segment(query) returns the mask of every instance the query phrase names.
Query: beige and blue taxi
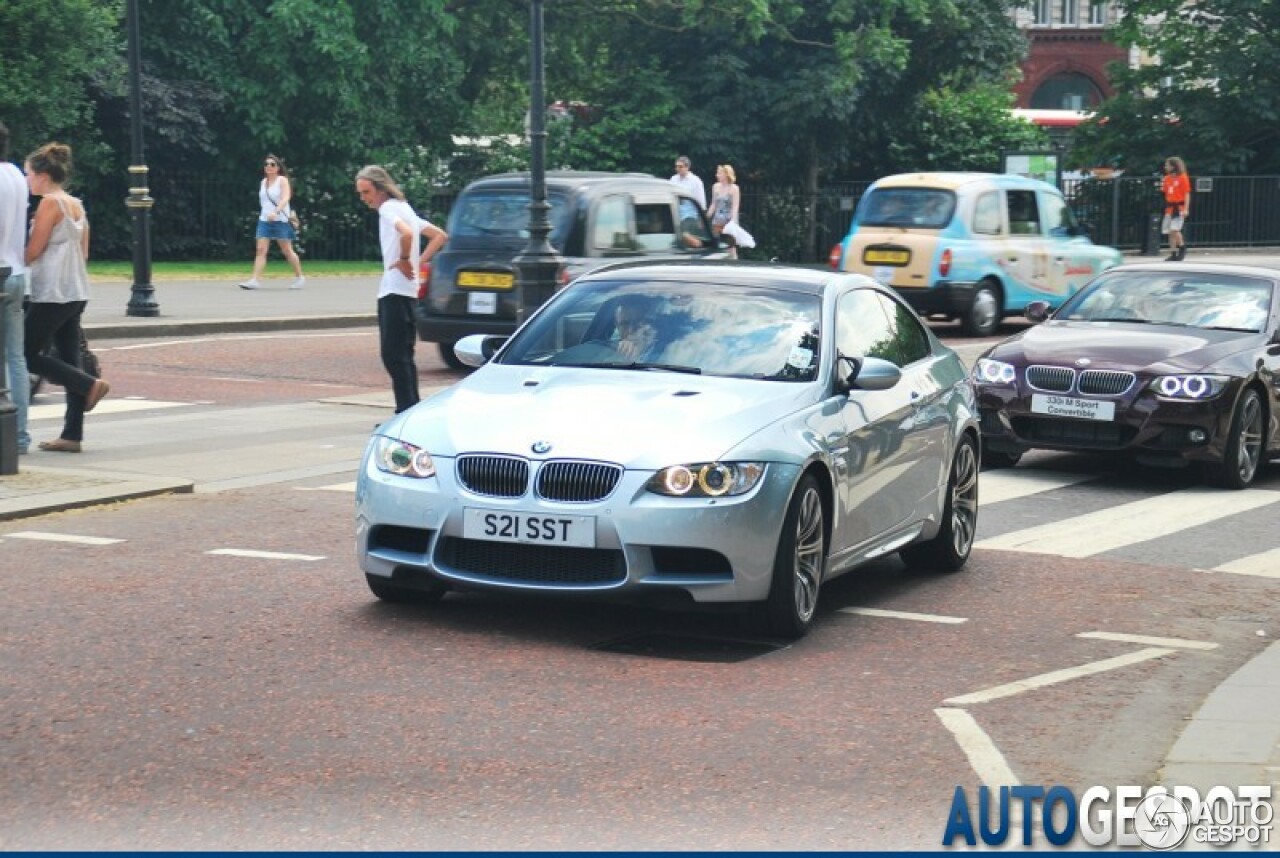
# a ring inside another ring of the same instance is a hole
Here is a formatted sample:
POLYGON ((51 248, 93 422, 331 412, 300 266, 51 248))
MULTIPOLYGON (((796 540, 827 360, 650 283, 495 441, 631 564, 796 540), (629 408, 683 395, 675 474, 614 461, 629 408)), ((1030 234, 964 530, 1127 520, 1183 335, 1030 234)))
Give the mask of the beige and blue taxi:
POLYGON ((1051 184, 1015 175, 953 172, 922 172, 885 177, 871 185, 858 204, 849 234, 832 250, 830 262, 836 270, 864 273, 895 289, 919 314, 960 320, 967 335, 993 336, 1003 317, 1021 313, 1032 301, 1046 301, 1055 309, 1096 275, 1121 263, 1121 254, 1113 248, 1093 244, 1059 190, 1051 184))

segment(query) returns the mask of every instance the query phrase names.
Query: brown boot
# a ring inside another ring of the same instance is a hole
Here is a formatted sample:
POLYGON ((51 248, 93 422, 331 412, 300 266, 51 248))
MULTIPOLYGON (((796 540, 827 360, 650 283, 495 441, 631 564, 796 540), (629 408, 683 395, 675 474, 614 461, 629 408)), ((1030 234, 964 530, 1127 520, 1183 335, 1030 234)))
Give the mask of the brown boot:
POLYGON ((97 379, 86 396, 84 411, 87 413, 93 410, 96 405, 107 395, 110 389, 110 385, 105 380, 97 379))
POLYGON ((80 453, 82 449, 81 442, 59 438, 55 440, 42 442, 38 444, 39 449, 46 451, 57 452, 80 453))

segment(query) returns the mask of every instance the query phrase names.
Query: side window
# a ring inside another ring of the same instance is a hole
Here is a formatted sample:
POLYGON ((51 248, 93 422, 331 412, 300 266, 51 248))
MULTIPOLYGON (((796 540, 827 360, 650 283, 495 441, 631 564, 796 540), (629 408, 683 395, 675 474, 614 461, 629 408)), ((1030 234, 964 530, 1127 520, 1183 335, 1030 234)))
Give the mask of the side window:
POLYGON ((972 227, 973 232, 977 234, 998 235, 1002 233, 1002 223, 1001 198, 999 192, 992 191, 985 193, 978 197, 975 206, 972 227))
POLYGON ((705 214, 698 210, 697 205, 691 201, 681 198, 680 203, 680 246, 685 249, 696 250, 715 248, 717 244, 717 240, 711 230, 705 214))
POLYGON ((642 251, 671 251, 675 246, 677 237, 671 205, 667 203, 638 203, 635 210, 636 222, 636 239, 642 251))
POLYGON ((889 318, 885 314, 876 294, 869 290, 854 290, 841 297, 836 306, 836 346, 839 354, 847 357, 860 356, 881 357, 884 347, 894 338, 889 318))
POLYGON ((1009 218, 1009 230, 1011 235, 1043 235, 1037 196, 1035 190, 1011 190, 1007 192, 1009 218))
POLYGON ((631 236, 630 220, 629 216, 631 208, 629 199, 621 196, 611 196, 600 200, 596 206, 594 225, 592 229, 592 245, 595 249, 609 251, 632 251, 636 249, 634 241, 631 236))
POLYGON ((1043 206, 1045 229, 1050 236, 1065 238, 1078 234, 1077 222, 1071 209, 1063 198, 1053 194, 1045 193, 1043 197, 1043 206))
POLYGON ((873 356, 882 358, 902 367, 927 357, 931 352, 928 338, 919 321, 909 309, 901 303, 889 297, 877 294, 876 296, 889 320, 891 337, 873 356))

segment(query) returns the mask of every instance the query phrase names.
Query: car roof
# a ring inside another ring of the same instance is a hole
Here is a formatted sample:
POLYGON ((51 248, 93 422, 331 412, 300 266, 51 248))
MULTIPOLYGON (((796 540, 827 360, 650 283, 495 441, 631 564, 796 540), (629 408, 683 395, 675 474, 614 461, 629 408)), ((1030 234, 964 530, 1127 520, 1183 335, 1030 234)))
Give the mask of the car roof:
POLYGON ((1007 187, 1046 189, 1057 192, 1056 188, 1044 182, 1017 175, 977 172, 914 172, 887 176, 875 181, 874 188, 939 188, 954 190, 969 184, 986 183, 1007 187))
POLYGON ((1123 273, 1128 272, 1155 271, 1175 273, 1182 272, 1189 272, 1211 274, 1230 274, 1240 276, 1252 276, 1276 281, 1280 279, 1280 268, 1238 263, 1188 261, 1174 262, 1128 262, 1108 270, 1106 273, 1123 273))
MULTIPOLYGON (((549 190, 553 188, 571 191, 605 189, 612 185, 618 185, 625 189, 664 190, 678 192, 678 188, 667 180, 645 173, 627 173, 580 171, 548 171, 545 178, 549 190)), ((495 187, 503 188, 514 187, 527 187, 532 179, 529 172, 519 172, 494 175, 475 180, 468 185, 468 189, 495 187)))
POLYGON ((801 267, 787 264, 743 261, 690 260, 670 262, 637 261, 620 263, 596 270, 583 276, 583 280, 632 279, 639 274, 649 280, 717 283, 756 287, 778 288, 818 295, 823 293, 831 284, 856 279, 878 287, 875 282, 862 276, 815 267, 801 267))

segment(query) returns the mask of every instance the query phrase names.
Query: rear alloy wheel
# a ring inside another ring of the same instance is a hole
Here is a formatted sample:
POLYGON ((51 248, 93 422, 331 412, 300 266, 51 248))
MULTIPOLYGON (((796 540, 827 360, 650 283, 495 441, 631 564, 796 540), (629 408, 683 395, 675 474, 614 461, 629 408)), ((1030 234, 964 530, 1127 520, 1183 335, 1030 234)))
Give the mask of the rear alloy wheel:
POLYGON ((787 638, 800 638, 808 631, 815 613, 820 588, 825 574, 827 549, 823 505, 816 480, 812 475, 804 475, 787 511, 777 549, 769 594, 766 601, 752 605, 752 625, 765 635, 787 638))
POLYGON ((971 306, 962 318, 963 333, 969 336, 986 337, 996 335, 1002 316, 1001 304, 997 289, 990 281, 984 280, 976 287, 971 306))
POLYGON ((458 358, 454 350, 456 343, 452 342, 442 342, 437 344, 441 358, 446 365, 451 369, 458 370, 465 370, 470 368, 458 358))
POLYGON ((1222 462, 1206 463, 1205 474, 1211 484, 1230 489, 1244 489, 1252 483, 1256 475, 1262 456, 1265 422, 1261 401, 1256 391, 1246 388, 1239 401, 1233 415, 1227 443, 1222 462))
POLYGON ((973 437, 964 435, 954 454, 940 529, 934 539, 907 547, 900 552, 903 561, 912 568, 952 572, 962 568, 970 555, 975 539, 978 510, 978 484, 979 468, 977 448, 973 437))
POLYGON ((408 587, 395 584, 392 580, 385 577, 366 573, 366 581, 370 590, 378 599, 392 603, 411 604, 430 604, 440 601, 448 589, 445 585, 434 582, 416 587, 408 587))

